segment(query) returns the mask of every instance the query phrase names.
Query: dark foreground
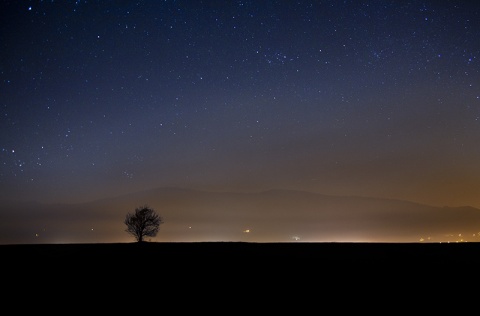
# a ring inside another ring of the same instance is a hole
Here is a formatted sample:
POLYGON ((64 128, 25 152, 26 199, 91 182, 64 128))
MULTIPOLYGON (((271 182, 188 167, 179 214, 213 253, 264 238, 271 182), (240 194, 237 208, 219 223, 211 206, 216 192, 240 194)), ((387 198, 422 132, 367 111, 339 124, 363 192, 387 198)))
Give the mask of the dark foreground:
POLYGON ((199 263, 236 261, 251 262, 263 262, 281 259, 285 261, 319 263, 317 264, 340 263, 367 263, 371 264, 388 263, 420 264, 424 263, 447 264, 480 264, 480 243, 299 243, 295 242, 287 243, 216 242, 145 242, 143 243, 110 243, 88 244, 40 244, 0 245, 0 256, 12 262, 56 262, 60 261, 71 262, 94 262, 99 263, 111 261, 120 262, 134 259, 152 262, 175 263, 195 262, 199 263))
MULTIPOLYGON (((104 293, 114 291, 126 294, 132 292, 142 293, 148 289, 174 296, 183 296, 186 291, 194 295, 242 297, 254 291, 262 295, 273 291, 280 292, 288 296, 303 293, 333 293, 356 296, 370 294, 372 287, 380 295, 392 295, 395 291, 413 293, 419 289, 425 291, 465 288, 465 284, 478 284, 480 267, 480 243, 293 243, 205 242, 190 243, 186 242, 173 243, 148 242, 144 243, 0 245, 1 269, 12 293, 19 293, 31 288, 38 289, 55 288, 56 295, 65 296, 78 289, 104 293)), ((40 290, 40 295, 52 297, 50 292, 40 290)))

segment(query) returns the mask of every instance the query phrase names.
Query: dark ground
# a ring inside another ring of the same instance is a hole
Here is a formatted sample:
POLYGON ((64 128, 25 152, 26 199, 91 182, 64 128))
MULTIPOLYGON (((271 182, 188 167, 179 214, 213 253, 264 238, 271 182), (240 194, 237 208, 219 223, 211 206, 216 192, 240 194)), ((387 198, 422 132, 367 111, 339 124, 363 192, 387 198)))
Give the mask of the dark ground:
MULTIPOLYGON (((187 298, 208 309, 208 302, 229 301, 234 305, 253 304, 257 301, 266 306, 273 303, 279 310, 282 304, 327 304, 343 297, 346 302, 379 302, 380 297, 387 301, 395 301, 395 306, 403 306, 408 302, 419 300, 426 304, 425 295, 446 295, 451 302, 452 295, 462 297, 474 294, 468 289, 476 287, 480 279, 480 243, 268 243, 222 242, 175 243, 147 242, 141 244, 133 243, 0 245, 0 258, 3 286, 12 297, 13 303, 19 294, 41 299, 44 305, 51 306, 51 302, 60 300, 75 301, 75 308, 86 308, 94 299, 107 306, 106 297, 111 293, 116 293, 112 306, 121 307, 123 298, 130 300, 132 295, 139 296, 149 295, 163 304, 187 298), (270 300, 265 301, 268 293, 275 293, 270 300)), ((175 308, 188 309, 194 307, 183 302, 175 308)), ((350 306, 336 303, 335 308, 345 309, 350 306)))
POLYGON ((97 262, 110 261, 133 258, 144 258, 150 261, 159 261, 167 263, 180 263, 193 260, 198 263, 229 261, 243 261, 241 262, 279 260, 318 263, 316 264, 355 263, 359 264, 366 263, 373 264, 384 263, 395 264, 399 263, 408 264, 432 263, 439 264, 480 264, 480 243, 307 243, 296 242, 286 243, 217 242, 153 242, 135 243, 68 244, 32 244, 0 245, 0 254, 2 258, 16 262, 24 262, 28 260, 47 262, 54 262, 58 260, 91 262, 93 259, 97 262))

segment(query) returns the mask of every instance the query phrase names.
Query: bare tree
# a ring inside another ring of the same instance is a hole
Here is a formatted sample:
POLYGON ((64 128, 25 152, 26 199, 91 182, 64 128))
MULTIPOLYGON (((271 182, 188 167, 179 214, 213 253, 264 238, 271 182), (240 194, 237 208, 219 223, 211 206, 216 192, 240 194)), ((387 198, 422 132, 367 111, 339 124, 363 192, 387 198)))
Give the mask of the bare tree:
POLYGON ((160 224, 164 224, 162 217, 157 214, 155 210, 146 205, 136 208, 134 214, 128 213, 125 218, 124 222, 127 227, 126 232, 134 236, 137 242, 143 242, 145 237, 155 237, 158 232, 160 228, 160 224))

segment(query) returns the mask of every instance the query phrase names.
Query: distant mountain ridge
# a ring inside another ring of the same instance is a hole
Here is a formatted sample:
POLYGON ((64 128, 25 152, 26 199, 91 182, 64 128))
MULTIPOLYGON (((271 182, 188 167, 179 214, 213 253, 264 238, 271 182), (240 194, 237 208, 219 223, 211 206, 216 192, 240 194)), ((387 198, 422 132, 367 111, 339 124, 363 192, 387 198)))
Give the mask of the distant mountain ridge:
POLYGON ((348 196, 333 196, 303 191, 285 190, 270 190, 259 192, 216 192, 168 187, 148 190, 77 204, 53 204, 49 205, 33 203, 0 205, 0 243, 7 243, 15 236, 24 236, 22 240, 30 240, 37 234, 33 241, 61 239, 69 235, 68 239, 80 242, 126 241, 132 239, 124 231, 123 219, 128 212, 133 212, 135 208, 146 204, 155 209, 165 220, 155 241, 253 241, 264 242, 299 241, 477 241, 480 230, 480 210, 470 206, 458 207, 437 207, 401 200, 348 196))

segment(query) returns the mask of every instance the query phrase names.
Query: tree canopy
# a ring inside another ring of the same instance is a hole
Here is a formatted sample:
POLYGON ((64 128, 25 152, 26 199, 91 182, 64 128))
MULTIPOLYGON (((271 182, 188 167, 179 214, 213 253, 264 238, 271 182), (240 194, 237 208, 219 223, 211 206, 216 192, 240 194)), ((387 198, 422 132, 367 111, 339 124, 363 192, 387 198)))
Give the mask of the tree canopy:
POLYGON ((147 205, 144 205, 136 208, 134 213, 127 213, 126 217, 124 222, 127 227, 126 232, 134 236, 137 242, 143 242, 146 237, 155 237, 160 229, 160 225, 164 223, 162 217, 157 214, 155 210, 147 205))

